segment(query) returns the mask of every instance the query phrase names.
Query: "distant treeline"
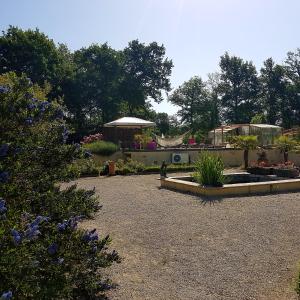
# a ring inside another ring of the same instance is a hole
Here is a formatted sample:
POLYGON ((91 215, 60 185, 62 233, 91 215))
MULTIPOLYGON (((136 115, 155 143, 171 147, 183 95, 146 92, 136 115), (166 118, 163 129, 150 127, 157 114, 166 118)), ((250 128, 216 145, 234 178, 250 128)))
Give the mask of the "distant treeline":
POLYGON ((150 99, 158 103, 163 100, 164 93, 171 91, 170 78, 173 65, 172 61, 165 56, 165 47, 154 42, 147 45, 136 40, 129 42, 128 46, 122 50, 116 50, 105 44, 95 44, 73 52, 64 44, 57 44, 38 30, 24 30, 10 26, 0 37, 0 74, 12 71, 26 74, 33 82, 43 86, 49 86, 49 99, 61 98, 67 110, 66 117, 78 137, 98 131, 104 123, 123 116, 134 116, 156 121, 158 133, 175 134, 190 128, 194 131, 206 132, 222 122, 231 123, 247 123, 251 122, 277 124, 289 129, 300 124, 300 49, 288 53, 283 65, 276 64, 271 57, 266 60, 259 74, 252 63, 226 53, 220 59, 220 73, 211 73, 206 82, 196 75, 169 94, 168 100, 180 108, 176 116, 155 112, 151 106, 150 99))

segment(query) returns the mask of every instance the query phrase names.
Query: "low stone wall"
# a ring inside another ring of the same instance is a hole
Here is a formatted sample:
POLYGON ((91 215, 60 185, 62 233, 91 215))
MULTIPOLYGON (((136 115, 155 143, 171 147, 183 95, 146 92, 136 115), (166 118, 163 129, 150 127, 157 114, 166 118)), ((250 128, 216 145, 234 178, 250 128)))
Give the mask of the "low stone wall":
MULTIPOLYGON (((171 163, 173 153, 183 153, 188 152, 190 161, 192 163, 196 161, 199 153, 204 150, 194 149, 176 149, 172 150, 167 150, 145 151, 133 151, 125 152, 124 155, 136 161, 142 162, 146 165, 159 165, 165 160, 167 164, 171 163)), ((220 156, 224 162, 226 167, 238 167, 243 165, 243 150, 231 149, 209 149, 208 151, 212 154, 220 156)), ((277 163, 283 160, 283 156, 278 149, 274 149, 270 150, 266 150, 267 157, 270 163, 277 163)), ((300 155, 295 153, 290 153, 289 158, 298 165, 300 165, 300 155)), ((257 154, 258 150, 252 150, 249 154, 249 162, 253 161, 257 161, 257 154)))
MULTIPOLYGON (((296 166, 300 166, 300 155, 299 153, 291 152, 289 154, 289 160, 295 163, 296 166)), ((282 154, 281 156, 283 156, 282 154)), ((282 158, 281 160, 283 160, 282 158)))
POLYGON ((105 156, 94 154, 93 153, 93 158, 97 164, 102 164, 107 161, 109 160, 116 161, 119 159, 123 159, 124 157, 122 152, 120 151, 119 151, 109 156, 105 156))
MULTIPOLYGON (((119 151, 110 156, 93 155, 96 162, 101 164, 106 161, 111 160, 116 161, 119 159, 131 158, 133 160, 141 162, 146 165, 161 165, 164 160, 167 164, 171 164, 172 160, 172 153, 189 153, 189 159, 191 164, 196 161, 200 152, 204 150, 196 149, 167 149, 169 150, 143 151, 131 151, 123 152, 119 151)), ((217 155, 221 157, 226 167, 239 167, 243 165, 243 150, 233 149, 208 149, 209 153, 217 155)), ((273 149, 269 150, 265 150, 268 159, 270 163, 277 163, 283 161, 283 154, 277 149, 273 149)), ((300 153, 289 152, 289 160, 293 161, 297 166, 300 166, 300 153)), ((257 161, 257 156, 258 150, 253 150, 249 152, 249 162, 257 161)))

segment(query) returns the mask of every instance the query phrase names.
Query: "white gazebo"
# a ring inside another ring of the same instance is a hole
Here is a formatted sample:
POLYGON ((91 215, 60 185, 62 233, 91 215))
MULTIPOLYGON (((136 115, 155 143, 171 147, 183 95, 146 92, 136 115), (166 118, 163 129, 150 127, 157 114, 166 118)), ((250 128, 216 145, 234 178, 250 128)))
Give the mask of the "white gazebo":
POLYGON ((133 117, 124 117, 114 121, 104 124, 104 136, 109 140, 121 145, 122 148, 131 148, 133 144, 135 134, 142 134, 142 129, 147 128, 154 127, 156 124, 153 122, 133 117))
POLYGON ((124 117, 105 124, 104 123, 104 127, 108 127, 125 128, 143 128, 154 127, 156 123, 149 121, 134 117, 124 117))

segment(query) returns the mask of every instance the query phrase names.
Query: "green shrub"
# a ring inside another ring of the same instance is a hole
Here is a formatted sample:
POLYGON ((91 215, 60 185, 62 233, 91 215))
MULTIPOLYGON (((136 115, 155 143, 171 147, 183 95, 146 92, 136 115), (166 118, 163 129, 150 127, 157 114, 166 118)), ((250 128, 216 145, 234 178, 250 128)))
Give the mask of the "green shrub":
POLYGON ((195 169, 195 165, 193 164, 172 164, 167 166, 167 172, 172 172, 183 171, 181 172, 188 171, 193 171, 195 169))
POLYGON ((195 181, 204 186, 221 186, 224 182, 224 178, 223 174, 224 168, 224 164, 222 160, 219 156, 215 156, 210 154, 207 152, 202 152, 199 158, 196 162, 195 167, 195 172, 193 173, 193 177, 195 181))
POLYGON ((133 174, 137 174, 143 172, 145 169, 145 165, 142 163, 129 159, 125 160, 119 159, 116 163, 116 173, 120 175, 133 174))
POLYGON ((72 178, 80 177, 99 176, 99 169, 96 165, 93 159, 89 158, 90 159, 79 159, 73 162, 69 167, 70 174, 72 175, 72 178))
POLYGON ((67 145, 68 130, 63 119, 62 107, 56 101, 48 102, 45 95, 46 91, 33 84, 26 76, 17 77, 13 72, 0 76, 0 179, 0 296, 11 291, 13 299, 94 299, 101 296, 109 285, 100 270, 119 260, 117 252, 108 250, 109 237, 98 237, 96 230, 85 231, 77 227, 79 221, 90 216, 98 209, 98 203, 93 191, 78 190, 75 185, 61 190, 58 182, 69 177, 71 172, 69 166, 74 160, 84 156, 79 145, 67 145))
POLYGON ((201 131, 200 130, 198 131, 194 134, 195 140, 196 143, 199 144, 203 142, 205 138, 205 134, 201 131))
POLYGON ((91 152, 91 153, 100 155, 107 156, 111 155, 117 151, 118 151, 118 146, 115 144, 111 142, 103 141, 97 141, 87 144, 85 144, 83 145, 84 149, 85 149, 91 152))
MULTIPOLYGON (((150 173, 159 173, 160 171, 160 166, 158 165, 146 166, 143 164, 139 162, 131 160, 132 159, 125 161, 121 159, 117 161, 116 166, 116 173, 117 175, 138 174, 143 173, 141 174, 150 173)), ((193 171, 195 167, 195 165, 182 164, 171 164, 167 166, 167 172, 188 171, 193 171)))

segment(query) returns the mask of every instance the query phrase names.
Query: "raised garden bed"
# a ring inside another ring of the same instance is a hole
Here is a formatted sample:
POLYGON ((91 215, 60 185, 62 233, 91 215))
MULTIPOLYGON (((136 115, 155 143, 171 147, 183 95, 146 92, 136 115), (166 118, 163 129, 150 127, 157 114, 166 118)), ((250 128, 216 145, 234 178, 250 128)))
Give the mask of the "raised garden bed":
POLYGON ((198 195, 205 196, 217 196, 242 195, 248 195, 252 194, 282 192, 296 191, 300 190, 300 178, 294 179, 280 178, 274 175, 268 175, 264 176, 260 175, 253 175, 246 173, 234 173, 225 175, 228 179, 225 180, 228 182, 221 187, 204 187, 193 181, 191 176, 172 177, 166 178, 161 180, 161 187, 167 188, 181 192, 187 192, 198 195), (230 182, 230 175, 233 180, 230 182))

